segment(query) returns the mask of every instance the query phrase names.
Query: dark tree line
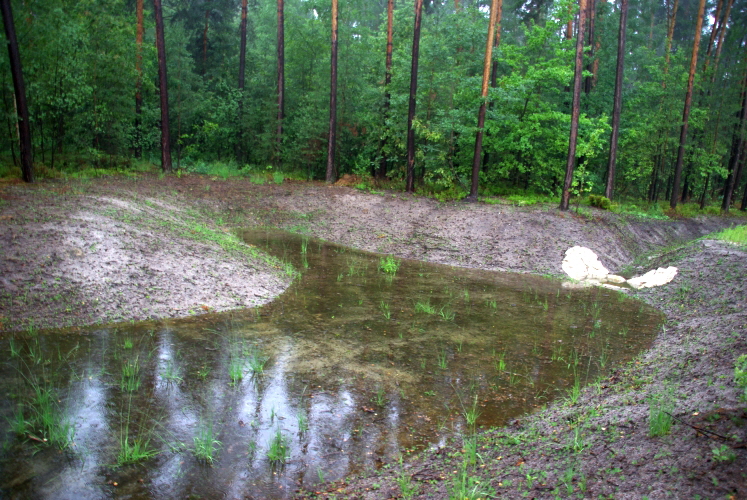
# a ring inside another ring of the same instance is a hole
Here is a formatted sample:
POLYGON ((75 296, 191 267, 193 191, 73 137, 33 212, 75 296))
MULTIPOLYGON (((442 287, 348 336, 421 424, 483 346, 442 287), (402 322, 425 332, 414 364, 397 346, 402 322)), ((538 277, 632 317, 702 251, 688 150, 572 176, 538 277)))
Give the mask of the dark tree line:
POLYGON ((154 0, 153 5, 117 0, 84 6, 68 0, 53 5, 17 2, 13 6, 24 20, 15 53, 10 1, 2 3, 9 52, 3 97, 8 133, 1 143, 12 159, 18 146, 24 178, 32 179, 31 160, 49 167, 70 168, 70 163, 118 164, 134 157, 153 162, 158 154, 163 170, 171 170, 171 147, 176 145, 177 164, 200 172, 217 163, 247 173, 274 168, 333 181, 343 172, 401 181, 405 191, 425 190, 448 198, 525 191, 561 197, 561 208, 567 208, 571 196, 591 192, 622 198, 668 199, 672 208, 684 200, 718 200, 724 211, 744 195, 744 88, 747 6, 731 1, 656 0, 503 2, 491 0, 435 0, 325 1, 279 0, 154 0), (28 117, 23 117, 21 65, 22 60, 28 82, 28 117))

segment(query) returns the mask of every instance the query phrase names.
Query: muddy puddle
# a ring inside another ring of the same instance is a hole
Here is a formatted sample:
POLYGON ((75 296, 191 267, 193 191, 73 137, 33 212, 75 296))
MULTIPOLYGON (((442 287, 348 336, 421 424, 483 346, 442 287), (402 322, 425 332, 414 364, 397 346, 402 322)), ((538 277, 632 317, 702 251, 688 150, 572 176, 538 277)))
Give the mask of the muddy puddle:
POLYGON ((283 272, 298 273, 295 282, 277 301, 258 309, 175 320, 94 327, 78 332, 29 332, 1 337, 0 416, 6 423, 0 458, 0 493, 7 498, 283 498, 297 489, 398 460, 410 452, 480 428, 503 424, 558 397, 573 397, 580 387, 631 358, 651 344, 661 315, 650 307, 607 289, 566 291, 559 282, 533 276, 462 269, 372 255, 286 233, 246 231, 243 238, 286 262, 283 272))

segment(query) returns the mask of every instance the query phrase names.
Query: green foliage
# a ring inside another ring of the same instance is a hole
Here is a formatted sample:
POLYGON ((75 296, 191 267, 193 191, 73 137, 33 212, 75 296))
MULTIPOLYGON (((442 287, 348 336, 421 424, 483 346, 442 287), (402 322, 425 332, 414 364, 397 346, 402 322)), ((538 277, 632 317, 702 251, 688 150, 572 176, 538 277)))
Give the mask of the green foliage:
POLYGON ((380 259, 379 268, 382 272, 392 275, 396 274, 400 266, 401 262, 400 260, 391 255, 389 255, 380 259))
MULTIPOLYGON (((277 139, 276 8, 272 3, 256 2, 249 6, 245 90, 237 89, 239 8, 230 0, 212 0, 208 12, 200 1, 165 4, 172 152, 177 170, 208 175, 217 180, 244 177, 257 184, 280 183, 287 179, 324 178, 329 90, 329 8, 314 2, 285 0, 285 114, 282 139, 277 139)), ((106 2, 61 0, 42 4, 22 2, 15 6, 23 61, 31 110, 35 160, 41 177, 87 177, 129 174, 150 169, 159 162, 160 121, 152 15, 145 13, 140 114, 135 117, 133 97, 138 76, 132 4, 123 0, 106 2)), ((570 119, 570 82, 573 71, 573 41, 560 36, 572 12, 567 1, 556 1, 534 9, 503 9, 500 46, 496 51, 496 86, 490 88, 480 181, 482 196, 536 193, 556 205, 565 169, 570 119)), ((377 188, 402 189, 405 170, 413 12, 410 2, 396 3, 392 79, 388 89, 383 86, 386 40, 385 3, 353 0, 340 6, 337 174, 354 173, 369 179, 384 159, 389 183, 377 182, 377 188), (390 96, 386 114, 382 113, 385 92, 390 96)), ((420 71, 415 122, 417 187, 420 193, 444 201, 463 199, 470 184, 487 20, 483 2, 465 2, 458 10, 448 1, 428 5, 422 25, 420 71)), ((686 26, 676 38, 666 73, 662 50, 666 16, 657 16, 651 26, 644 15, 631 17, 614 199, 657 199, 666 195, 678 139, 678 129, 689 60, 686 26)), ((719 131, 733 130, 740 101, 740 72, 712 65, 691 112, 688 164, 683 180, 685 199, 705 198, 708 209, 678 208, 674 214, 718 213, 714 199, 725 177, 733 134, 719 131)), ((607 165, 610 105, 616 62, 609 45, 601 45, 591 90, 582 96, 573 192, 581 198, 604 184, 607 165)), ((0 167, 0 177, 17 177, 20 173, 10 157, 16 141, 12 125, 12 87, 8 78, 2 85, 8 132, 0 136, 0 148, 6 156, 0 167)), ((614 4, 598 3, 595 36, 607 41, 616 39, 614 4)), ((723 55, 728 58, 741 49, 737 37, 725 37, 723 55)), ((620 208, 621 212, 664 217, 645 209, 620 208)), ((535 204, 537 199, 521 194, 514 204, 535 204)), ((9 74, 7 55, 0 55, 0 69, 9 74)))
POLYGON ((725 241, 742 245, 747 245, 747 225, 737 226, 739 227, 730 228, 726 229, 718 233, 714 236, 717 239, 725 241))
POLYGON ((197 432, 193 439, 194 446, 193 453, 197 459, 208 464, 213 463, 222 444, 214 435, 213 422, 204 420, 199 423, 197 432))
POLYGON ((611 206, 611 201, 607 198, 601 195, 595 195, 593 194, 589 196, 589 203, 591 206, 605 210, 609 210, 611 206))
POLYGON ((286 462, 289 457, 290 451, 288 440, 282 433, 280 429, 277 429, 275 434, 268 445, 267 456, 271 463, 278 464, 286 462))
POLYGON ((736 384, 738 388, 742 389, 743 391, 742 397, 747 401, 747 354, 743 354, 738 357, 735 364, 734 375, 735 384, 736 384))
POLYGON ((669 398, 669 394, 659 394, 651 397, 649 403, 649 435, 652 437, 663 436, 669 434, 673 421, 671 414, 673 406, 669 398))

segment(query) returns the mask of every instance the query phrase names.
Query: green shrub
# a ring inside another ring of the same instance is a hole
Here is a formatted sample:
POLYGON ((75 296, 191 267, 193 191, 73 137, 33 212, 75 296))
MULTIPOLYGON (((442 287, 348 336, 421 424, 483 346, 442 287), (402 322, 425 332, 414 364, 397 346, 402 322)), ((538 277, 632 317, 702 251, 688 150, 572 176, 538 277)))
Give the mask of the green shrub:
POLYGON ((589 203, 591 206, 605 210, 609 210, 611 206, 611 201, 607 198, 601 195, 597 195, 591 194, 589 197, 589 203))

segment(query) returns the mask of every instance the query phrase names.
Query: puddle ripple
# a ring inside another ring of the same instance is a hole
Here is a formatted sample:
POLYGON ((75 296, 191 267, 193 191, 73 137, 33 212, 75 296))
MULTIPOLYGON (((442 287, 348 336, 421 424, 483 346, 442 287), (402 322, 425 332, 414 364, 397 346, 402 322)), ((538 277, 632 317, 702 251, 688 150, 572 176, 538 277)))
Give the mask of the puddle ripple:
POLYGON ((0 358, 0 418, 8 419, 0 459, 0 494, 13 498, 88 498, 287 497, 297 488, 396 460, 407 451, 440 444, 451 436, 467 431, 466 411, 477 410, 477 427, 497 426, 566 394, 632 357, 650 344, 661 316, 646 305, 608 290, 566 291, 557 282, 534 276, 476 271, 403 260, 394 274, 383 271, 381 257, 281 232, 244 232, 246 242, 265 248, 301 273, 293 285, 277 301, 257 309, 174 320, 90 328, 81 333, 47 332, 3 337, 0 358), (129 465, 122 451, 139 444, 154 457, 129 465))

